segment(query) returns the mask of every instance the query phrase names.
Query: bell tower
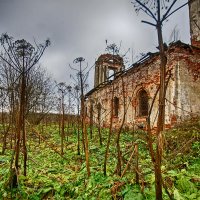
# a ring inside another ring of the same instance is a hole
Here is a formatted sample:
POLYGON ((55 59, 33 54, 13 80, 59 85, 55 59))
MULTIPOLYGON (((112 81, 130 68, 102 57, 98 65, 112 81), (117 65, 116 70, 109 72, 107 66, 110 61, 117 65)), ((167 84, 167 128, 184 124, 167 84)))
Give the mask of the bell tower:
POLYGON ((106 54, 102 54, 98 59, 95 64, 95 68, 94 87, 98 86, 99 84, 106 83, 106 81, 115 79, 116 73, 120 72, 124 69, 123 58, 118 55, 106 54))
POLYGON ((196 46, 200 48, 200 0, 189 0, 189 9, 190 25, 190 30, 191 40, 191 44, 194 46, 196 46))

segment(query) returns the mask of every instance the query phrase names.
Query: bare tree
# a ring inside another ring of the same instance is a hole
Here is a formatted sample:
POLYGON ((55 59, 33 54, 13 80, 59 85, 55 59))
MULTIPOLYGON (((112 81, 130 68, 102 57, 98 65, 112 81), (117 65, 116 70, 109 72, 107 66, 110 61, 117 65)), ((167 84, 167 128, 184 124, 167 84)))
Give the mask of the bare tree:
POLYGON ((113 107, 114 91, 114 85, 112 85, 112 95, 110 105, 111 103, 110 108, 111 108, 110 113, 110 120, 109 125, 110 123, 109 128, 108 138, 107 142, 105 155, 104 160, 104 169, 103 167, 104 176, 106 176, 107 172, 107 163, 110 145, 112 133, 113 132, 112 130, 113 126, 112 128, 113 124, 113 107))
POLYGON ((86 165, 88 177, 90 176, 89 156, 88 136, 87 134, 86 125, 86 112, 85 101, 85 97, 84 93, 87 86, 86 82, 89 72, 86 72, 84 75, 84 71, 87 69, 87 65, 84 69, 82 65, 82 63, 86 60, 82 57, 78 57, 72 62, 79 64, 79 68, 78 70, 73 68, 70 66, 73 69, 77 71, 78 84, 80 88, 80 93, 81 107, 80 114, 81 120, 82 132, 82 136, 83 146, 85 154, 86 165))
MULTIPOLYGON (((54 106, 54 89, 53 91, 54 83, 50 76, 45 72, 47 71, 38 66, 34 66, 36 67, 31 68, 26 76, 25 106, 26 107, 24 115, 29 122, 33 124, 39 124, 44 118, 47 114, 54 106)), ((7 63, 3 62, 0 69, 1 88, 3 89, 7 96, 7 104, 6 108, 7 112, 7 115, 9 115, 9 119, 7 123, 8 125, 6 129, 7 136, 9 135, 11 150, 13 143, 13 138, 15 144, 16 142, 17 114, 19 106, 20 90, 19 77, 18 79, 19 74, 10 66, 7 63)))
MULTIPOLYGON (((107 170, 107 161, 109 152, 111 137, 112 133, 113 117, 113 107, 114 91, 114 83, 112 86, 112 90, 111 105, 110 116, 110 120, 109 124, 110 124, 109 128, 108 139, 106 147, 106 149, 104 161, 104 167, 103 172, 104 170, 104 176, 106 176, 107 170)), ((112 53, 113 59, 113 64, 114 62, 114 55, 118 54, 119 53, 119 49, 116 44, 112 43, 114 44, 107 45, 107 44, 107 40, 106 43, 107 46, 106 49, 108 52, 112 53)))
POLYGON ((43 54, 46 48, 50 45, 50 41, 46 40, 45 44, 36 45, 35 47, 25 40, 24 39, 20 40, 13 41, 13 39, 6 34, 3 34, 0 39, 1 44, 4 50, 6 56, 0 55, 0 59, 13 69, 17 75, 17 81, 19 85, 20 89, 19 96, 19 104, 17 122, 17 139, 15 149, 15 168, 14 166, 15 171, 13 175, 13 180, 12 182, 13 186, 17 186, 17 177, 19 173, 19 163, 20 149, 20 145, 21 141, 23 142, 24 168, 24 174, 26 177, 26 171, 27 153, 26 142, 25 119, 25 114, 27 106, 26 103, 27 78, 30 71, 39 61, 43 54), (22 137, 20 136, 22 132, 22 137))
POLYGON ((45 118, 50 111, 54 109, 55 105, 55 83, 52 79, 46 72, 46 71, 41 69, 40 67, 36 67, 36 68, 29 76, 27 88, 27 99, 26 97, 27 105, 27 112, 28 118, 32 123, 37 125, 38 124, 45 118))
POLYGON ((102 107, 101 103, 98 103, 97 106, 97 115, 98 125, 98 129, 99 141, 101 147, 102 145, 102 141, 101 126, 101 121, 102 107))
POLYGON ((80 89, 79 85, 75 85, 73 89, 74 93, 73 91, 73 95, 76 101, 76 104, 77 108, 76 106, 77 112, 77 132, 78 136, 77 140, 78 138, 77 145, 77 154, 80 155, 80 117, 79 119, 80 111, 80 89))
POLYGON ((151 19, 152 17, 153 22, 145 21, 141 21, 156 28, 157 32, 159 48, 160 56, 160 80, 159 103, 159 111, 157 123, 157 144, 155 164, 154 167, 155 167, 156 197, 157 200, 162 200, 162 176, 161 172, 162 150, 162 132, 164 128, 165 120, 165 106, 166 84, 166 72, 167 58, 165 54, 164 44, 163 40, 162 31, 163 22, 167 20, 170 16, 188 3, 188 2, 176 8, 175 9, 175 4, 179 1, 177 0, 150 0, 152 1, 146 0, 135 0, 132 2, 134 5, 136 13, 137 12, 142 11, 147 14, 151 19))
POLYGON ((70 131, 70 124, 72 124, 72 114, 73 110, 72 99, 73 95, 72 97, 72 87, 71 85, 67 85, 66 88, 67 95, 68 99, 68 103, 66 107, 67 111, 67 136, 66 134, 67 138, 67 142, 68 141, 69 131, 70 133, 69 129, 70 131))
POLYGON ((7 136, 10 128, 10 124, 9 122, 7 126, 6 123, 7 125, 6 116, 6 110, 8 102, 7 100, 8 100, 7 92, 6 92, 5 88, 1 87, 0 90, 0 97, 1 113, 1 120, 2 130, 1 130, 3 134, 2 133, 3 137, 3 139, 2 152, 0 153, 4 154, 6 149, 7 141, 7 136))
POLYGON ((1 76, 1 89, 7 94, 8 100, 7 110, 9 111, 10 119, 9 118, 10 124, 11 134, 10 141, 10 145, 12 149, 13 137, 14 139, 14 144, 16 144, 16 131, 17 111, 18 107, 17 107, 19 100, 19 85, 16 80, 18 75, 17 75, 15 70, 1 59, 0 78, 1 76))
POLYGON ((65 130, 65 105, 64 100, 65 102, 65 96, 67 92, 67 87, 65 83, 63 82, 62 82, 57 85, 58 89, 58 91, 60 94, 60 98, 59 98, 61 102, 61 114, 62 112, 61 117, 62 115, 61 119, 62 117, 61 122, 61 155, 65 154, 64 153, 64 144, 65 132, 64 128, 65 130))
POLYGON ((92 139, 93 135, 93 123, 94 125, 93 119, 94 115, 93 117, 94 112, 94 108, 93 110, 94 105, 94 101, 92 100, 90 100, 90 110, 89 111, 90 115, 89 113, 90 119, 89 125, 90 127, 90 139, 92 139))

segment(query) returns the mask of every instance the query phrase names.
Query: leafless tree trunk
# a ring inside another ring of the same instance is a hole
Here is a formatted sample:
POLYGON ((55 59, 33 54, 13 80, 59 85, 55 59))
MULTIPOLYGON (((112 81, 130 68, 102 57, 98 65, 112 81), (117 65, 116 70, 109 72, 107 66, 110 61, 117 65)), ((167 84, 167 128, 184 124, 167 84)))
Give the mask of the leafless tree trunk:
POLYGON ((100 146, 102 146, 102 141, 101 128, 101 115, 102 107, 100 103, 97 105, 98 113, 98 128, 99 142, 100 146))
POLYGON ((138 165, 139 167, 138 162, 139 153, 138 150, 138 144, 135 144, 135 149, 136 159, 136 163, 135 167, 136 171, 135 169, 136 173, 135 177, 136 181, 136 184, 139 184, 139 169, 138 165))
POLYGON ((108 139, 106 149, 104 161, 104 169, 103 167, 104 176, 106 176, 107 170, 107 162, 109 151, 110 143, 112 134, 113 118, 113 107, 114 91, 114 83, 112 86, 112 95, 110 105, 111 103, 110 109, 111 107, 110 114, 110 120, 109 124, 110 124, 109 128, 108 139))
POLYGON ((58 91, 60 94, 60 110, 61 114, 60 125, 59 124, 61 131, 60 135, 61 137, 61 155, 65 154, 64 153, 64 147, 65 131, 65 105, 64 101, 67 90, 67 87, 65 83, 63 82, 62 82, 57 85, 58 89, 58 91))
MULTIPOLYGON (((17 131, 15 151, 15 173, 11 175, 14 177, 12 178, 13 182, 12 184, 15 188, 17 185, 17 177, 19 173, 19 165, 20 147, 22 141, 24 160, 24 174, 26 177, 26 171, 27 153, 26 142, 25 119, 25 114, 27 110, 27 101, 26 101, 28 97, 26 88, 27 80, 28 75, 33 67, 36 65, 43 54, 46 48, 50 43, 48 39, 44 45, 39 45, 34 48, 31 44, 24 40, 18 40, 14 42, 7 34, 3 34, 0 39, 1 44, 5 52, 6 57, 0 53, 0 58, 8 67, 14 71, 17 77, 15 82, 19 80, 20 89, 19 94, 18 114, 17 121, 17 131)), ((12 85, 12 91, 14 86, 12 85)))
POLYGON ((94 113, 93 107, 93 103, 91 100, 90 111, 90 139, 92 139, 93 133, 93 111, 94 113))
POLYGON ((79 72, 78 72, 80 83, 80 89, 81 95, 80 93, 81 103, 81 112, 80 112, 82 128, 82 136, 83 146, 85 154, 86 165, 88 177, 90 176, 90 171, 89 158, 89 154, 88 137, 86 127, 86 116, 85 103, 84 90, 84 86, 85 82, 82 68, 82 63, 85 59, 81 57, 74 59, 74 63, 79 63, 79 72))
POLYGON ((123 76, 121 76, 122 83, 122 87, 123 101, 123 117, 122 122, 117 134, 116 145, 117 143, 116 147, 117 145, 117 160, 118 158, 117 167, 117 173, 120 177, 121 175, 121 166, 122 168, 121 163, 122 158, 121 155, 120 140, 120 136, 124 125, 126 113, 126 101, 125 92, 124 83, 123 76))
POLYGON ((6 112, 4 111, 4 107, 6 107, 6 100, 7 96, 4 90, 4 88, 0 88, 1 92, 1 97, 0 95, 1 101, 1 123, 3 130, 3 137, 2 152, 0 153, 4 154, 6 149, 7 143, 7 136, 10 128, 10 120, 8 125, 6 125, 6 112))
MULTIPOLYGON (((163 148, 162 145, 162 131, 164 130, 165 118, 165 101, 166 87, 165 83, 166 79, 166 72, 167 58, 165 54, 163 39, 162 34, 162 26, 164 21, 170 16, 181 8, 187 4, 188 3, 186 3, 172 11, 172 9, 177 1, 175 0, 170 1, 166 0, 154 0, 154 2, 153 3, 147 0, 134 0, 133 4, 134 4, 136 12, 143 11, 149 16, 153 19, 153 23, 151 22, 145 21, 141 21, 143 22, 150 25, 155 27, 157 30, 158 42, 159 46, 160 58, 160 80, 159 103, 159 111, 157 123, 157 134, 155 162, 154 166, 155 170, 155 180, 156 196, 156 200, 162 200, 162 175, 161 171, 162 153, 163 148), (164 9, 166 9, 167 10, 163 13, 160 11, 164 9)), ((149 144, 152 160, 154 160, 151 142, 151 140, 149 144)), ((151 138, 150 130, 149 133, 149 137, 151 138)))
POLYGON ((62 123, 61 134, 61 155, 65 154, 64 153, 64 144, 65 132, 64 128, 65 130, 65 122, 64 117, 65 119, 64 103, 64 95, 62 98, 62 120, 61 125, 62 123))
POLYGON ((79 101, 80 95, 80 88, 77 84, 74 88, 74 96, 77 102, 77 115, 76 119, 77 123, 77 138, 78 136, 77 140, 78 138, 77 145, 77 154, 80 155, 80 99, 79 101))

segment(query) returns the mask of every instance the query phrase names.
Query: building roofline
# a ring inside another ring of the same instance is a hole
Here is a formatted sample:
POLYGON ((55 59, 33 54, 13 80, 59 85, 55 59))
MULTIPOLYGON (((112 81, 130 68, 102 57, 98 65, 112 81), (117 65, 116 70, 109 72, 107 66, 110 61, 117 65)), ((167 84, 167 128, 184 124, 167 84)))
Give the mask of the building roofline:
MULTIPOLYGON (((159 52, 153 52, 155 53, 149 52, 144 55, 144 56, 134 63, 128 68, 121 72, 118 72, 109 77, 110 79, 113 75, 114 76, 117 78, 113 80, 108 80, 98 85, 89 91, 85 96, 85 98, 87 98, 94 92, 110 84, 114 81, 120 76, 122 76, 126 74, 130 71, 134 69, 145 65, 145 63, 154 61, 153 60, 153 58, 157 58, 155 57, 159 56, 159 52)), ((190 50, 191 52, 194 49, 200 50, 200 48, 195 46, 193 46, 189 44, 184 43, 179 40, 178 41, 170 43, 167 48, 169 50, 174 48, 172 47, 177 47, 186 49, 186 48, 190 50)))

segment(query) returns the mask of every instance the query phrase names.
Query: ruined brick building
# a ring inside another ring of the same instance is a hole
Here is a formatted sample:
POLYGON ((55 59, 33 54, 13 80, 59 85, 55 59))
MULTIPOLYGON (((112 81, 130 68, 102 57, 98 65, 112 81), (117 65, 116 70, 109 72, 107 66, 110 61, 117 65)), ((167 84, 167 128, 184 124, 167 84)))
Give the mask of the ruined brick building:
MULTIPOLYGON (((132 65, 129 69, 125 70, 124 69, 123 59, 118 55, 104 54, 100 56, 96 62, 95 71, 95 88, 86 94, 86 99, 87 115, 87 119, 103 126, 109 126, 111 116, 112 114, 113 127, 118 127, 122 124, 124 118, 124 125, 130 127, 138 127, 145 126, 148 114, 153 101, 154 101, 151 114, 151 126, 155 128, 158 114, 158 100, 159 94, 155 94, 158 93, 160 74, 160 62, 159 53, 148 53, 147 55, 137 62, 132 65)), ((200 0, 191 0, 189 6, 191 41, 191 45, 183 43, 179 41, 170 44, 166 47, 167 65, 167 70, 166 81, 168 86, 166 92, 166 106, 165 111, 166 115, 165 122, 166 127, 183 120, 195 116, 200 115, 200 0)))

